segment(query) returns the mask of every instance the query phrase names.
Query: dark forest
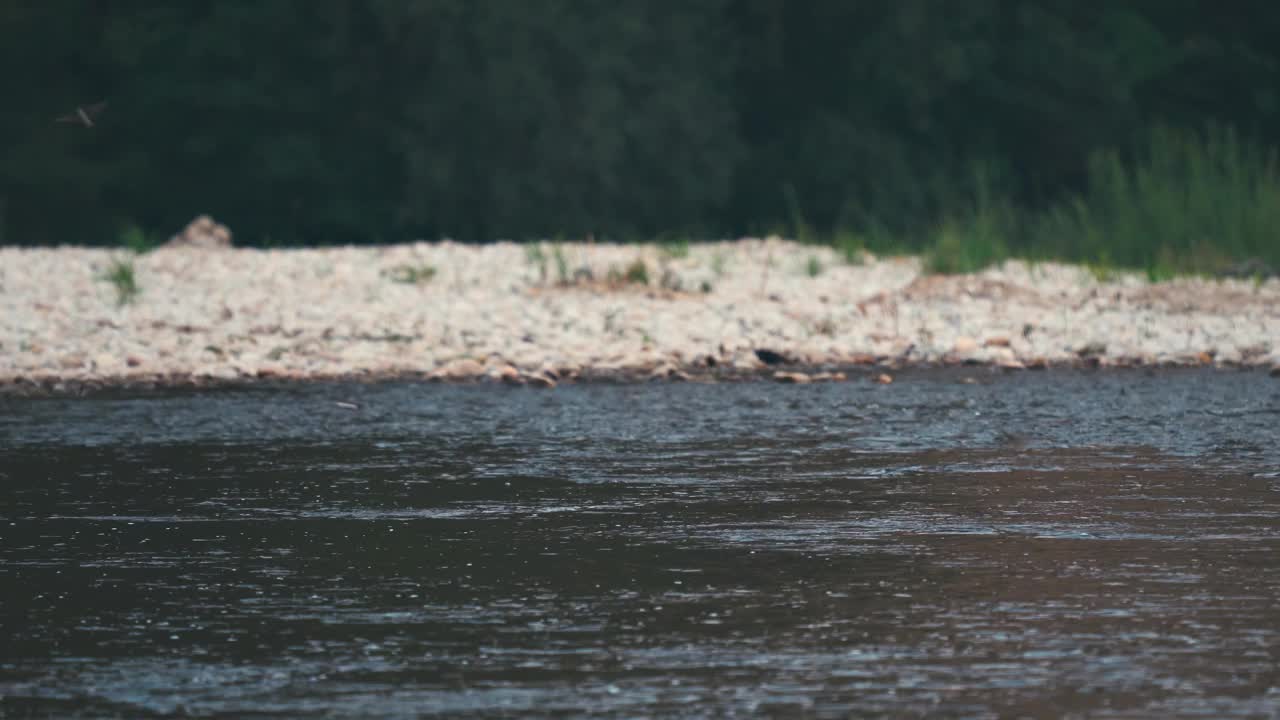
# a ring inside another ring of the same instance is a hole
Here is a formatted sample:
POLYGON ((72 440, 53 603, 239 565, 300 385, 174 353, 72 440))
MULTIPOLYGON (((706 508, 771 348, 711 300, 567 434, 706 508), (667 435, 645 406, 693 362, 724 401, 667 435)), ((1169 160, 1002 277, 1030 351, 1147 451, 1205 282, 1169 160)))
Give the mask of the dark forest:
POLYGON ((169 233, 207 211, 235 229, 237 245, 359 243, 428 239, 717 237, 774 232, 820 239, 918 248, 939 241, 939 227, 981 227, 1005 250, 1150 264, 1166 245, 1187 253, 1205 244, 1224 254, 1276 256, 1274 234, 1258 225, 1277 215, 1277 198, 1259 220, 1258 198, 1234 197, 1249 218, 1177 220, 1175 226, 1245 224, 1220 237, 1199 227, 1185 237, 1113 238, 1116 212, 1160 213, 1160 201, 1185 207, 1188 182, 1231 196, 1275 188, 1274 144, 1280 131, 1280 8, 1275 3, 1142 0, 1114 3, 1049 0, 702 0, 691 2, 274 0, 262 3, 170 3, 16 0, 0 5, 0 60, 8 77, 0 129, 0 242, 11 244, 115 244, 124 228, 169 233), (1106 178, 1138 181, 1144 167, 1183 175, 1171 198, 1130 198, 1106 178), (91 127, 53 121, 56 117, 104 99, 108 104, 91 127))

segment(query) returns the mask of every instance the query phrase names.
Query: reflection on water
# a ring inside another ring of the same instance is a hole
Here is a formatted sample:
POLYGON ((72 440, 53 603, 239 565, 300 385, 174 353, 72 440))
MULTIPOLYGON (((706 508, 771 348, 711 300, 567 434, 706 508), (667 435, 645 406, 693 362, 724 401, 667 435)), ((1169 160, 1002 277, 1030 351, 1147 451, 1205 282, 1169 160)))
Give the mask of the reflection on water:
POLYGON ((891 386, 599 386, 533 390, 422 385, 336 386, 152 397, 0 401, 0 712, 11 716, 207 716, 724 715, 1137 716, 1267 717, 1280 712, 1280 382, 1254 373, 985 374, 975 385, 950 372, 910 374, 891 386))

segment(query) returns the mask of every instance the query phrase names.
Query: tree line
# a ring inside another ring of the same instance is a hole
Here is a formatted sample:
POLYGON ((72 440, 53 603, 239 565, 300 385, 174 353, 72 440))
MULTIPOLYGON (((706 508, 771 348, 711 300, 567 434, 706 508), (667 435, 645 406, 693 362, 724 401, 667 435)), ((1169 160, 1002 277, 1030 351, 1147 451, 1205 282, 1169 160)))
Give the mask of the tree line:
POLYGON ((0 59, 6 79, 0 128, 0 243, 115 243, 123 226, 170 233, 201 212, 232 226, 239 244, 382 242, 447 236, 470 241, 539 237, 649 238, 674 234, 705 238, 809 227, 815 233, 878 227, 908 236, 969 201, 975 168, 1019 208, 1043 207, 1086 188, 1091 153, 1138 148, 1151 127, 1229 127, 1266 145, 1277 141, 1280 119, 1280 4, 1258 1, 884 0, 268 0, 258 3, 153 3, 122 0, 11 0, 0 5, 0 59), (104 98, 108 103, 91 127, 53 119, 104 98))

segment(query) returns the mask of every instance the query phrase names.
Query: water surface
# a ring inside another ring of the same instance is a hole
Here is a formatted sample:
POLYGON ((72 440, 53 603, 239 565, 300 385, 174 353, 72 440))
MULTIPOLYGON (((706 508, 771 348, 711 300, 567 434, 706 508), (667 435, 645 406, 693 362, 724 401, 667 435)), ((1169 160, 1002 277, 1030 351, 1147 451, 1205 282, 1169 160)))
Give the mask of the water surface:
POLYGON ((0 399, 0 713, 9 717, 882 716, 1274 717, 1280 706, 1280 383, 1261 374, 1200 371, 994 374, 978 371, 905 373, 893 385, 571 385, 548 392, 491 386, 339 385, 68 399, 0 399))

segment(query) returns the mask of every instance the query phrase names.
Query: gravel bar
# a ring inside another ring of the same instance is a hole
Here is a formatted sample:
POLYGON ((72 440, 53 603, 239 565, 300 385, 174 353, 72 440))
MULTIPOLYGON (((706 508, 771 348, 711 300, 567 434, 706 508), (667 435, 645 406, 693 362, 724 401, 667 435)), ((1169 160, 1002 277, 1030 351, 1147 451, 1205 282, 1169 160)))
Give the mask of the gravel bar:
POLYGON ((1154 284, 1133 273, 1100 278, 1080 266, 1015 261, 972 275, 943 276, 924 273, 919 258, 865 256, 852 263, 833 250, 770 238, 678 246, 567 243, 469 245, 451 242, 311 249, 163 248, 137 257, 120 249, 0 247, 0 392, 30 394, 72 392, 93 388, 219 385, 266 381, 409 378, 455 381, 494 381, 547 387, 582 379, 718 380, 765 377, 790 382, 870 378, 889 383, 893 367, 976 363, 1011 371, 1080 364, 1108 367, 1187 365, 1280 369, 1280 282, 1192 278, 1154 284), (116 263, 131 264, 138 293, 129 300, 107 276, 116 263))

